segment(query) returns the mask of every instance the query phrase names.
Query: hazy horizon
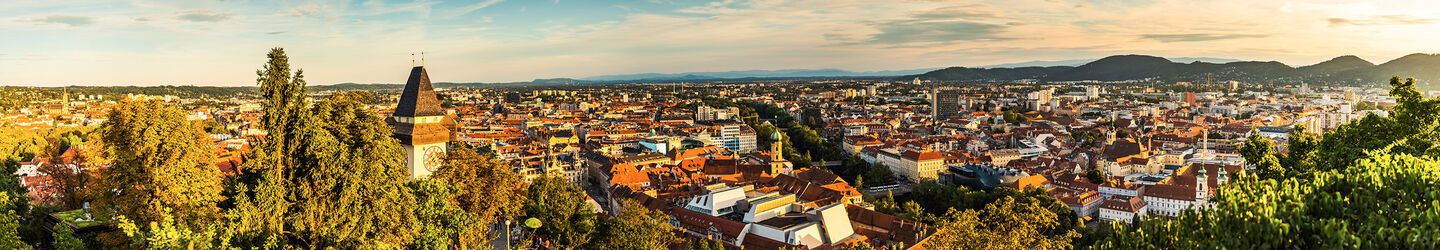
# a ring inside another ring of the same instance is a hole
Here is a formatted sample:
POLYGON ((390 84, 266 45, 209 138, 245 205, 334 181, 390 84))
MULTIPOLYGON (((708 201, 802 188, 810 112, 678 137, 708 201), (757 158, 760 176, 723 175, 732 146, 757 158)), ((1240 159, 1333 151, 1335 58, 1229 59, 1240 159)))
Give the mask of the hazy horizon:
POLYGON ((604 75, 749 70, 824 69, 879 71, 1087 59, 1122 54, 1140 54, 1167 57, 1207 57, 1280 62, 1299 67, 1350 54, 1378 64, 1412 53, 1436 53, 1431 42, 1440 35, 1416 31, 1440 29, 1440 6, 1422 1, 1337 1, 1021 0, 996 6, 983 1, 761 0, 692 1, 642 0, 609 2, 562 0, 410 1, 184 1, 150 0, 112 1, 86 0, 57 3, 39 1, 0 3, 0 36, 15 38, 0 41, 0 86, 137 85, 251 86, 269 48, 284 47, 294 67, 305 69, 309 84, 402 83, 411 65, 411 54, 423 51, 435 82, 517 82, 548 78, 580 78, 604 75))

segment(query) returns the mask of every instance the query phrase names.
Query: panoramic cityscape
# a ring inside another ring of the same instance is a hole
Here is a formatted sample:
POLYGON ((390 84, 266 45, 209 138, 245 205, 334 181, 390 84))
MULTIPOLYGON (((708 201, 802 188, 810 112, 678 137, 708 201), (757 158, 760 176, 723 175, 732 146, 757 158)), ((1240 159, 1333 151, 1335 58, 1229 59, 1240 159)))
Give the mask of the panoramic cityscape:
POLYGON ((1430 41, 1440 38, 1440 4, 1418 1, 1133 1, 1021 0, 1012 2, 827 0, 623 1, 498 0, 466 1, 111 1, 0 3, 0 72, 0 249, 1162 249, 1440 249, 1440 95, 1440 52, 1430 41))

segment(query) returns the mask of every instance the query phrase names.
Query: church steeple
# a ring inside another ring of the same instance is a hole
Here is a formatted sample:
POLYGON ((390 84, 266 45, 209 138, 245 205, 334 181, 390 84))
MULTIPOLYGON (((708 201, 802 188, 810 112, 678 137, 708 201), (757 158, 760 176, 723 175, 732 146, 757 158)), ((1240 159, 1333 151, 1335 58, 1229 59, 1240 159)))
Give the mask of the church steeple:
POLYGON ((771 162, 780 162, 785 161, 783 157, 782 142, 782 134, 778 131, 774 131, 771 135, 772 142, 770 151, 771 157, 771 162))

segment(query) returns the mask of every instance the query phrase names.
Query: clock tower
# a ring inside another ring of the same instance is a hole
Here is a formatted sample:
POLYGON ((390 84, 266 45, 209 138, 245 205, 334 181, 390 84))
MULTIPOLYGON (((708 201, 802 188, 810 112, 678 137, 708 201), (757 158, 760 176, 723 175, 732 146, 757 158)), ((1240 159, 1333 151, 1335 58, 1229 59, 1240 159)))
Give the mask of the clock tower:
POLYGON ((454 137, 455 122, 447 116, 431 84, 424 66, 417 66, 412 69, 394 112, 386 121, 396 128, 393 136, 399 140, 405 151, 405 164, 411 179, 418 179, 427 177, 444 163, 443 156, 449 148, 449 143, 454 137))

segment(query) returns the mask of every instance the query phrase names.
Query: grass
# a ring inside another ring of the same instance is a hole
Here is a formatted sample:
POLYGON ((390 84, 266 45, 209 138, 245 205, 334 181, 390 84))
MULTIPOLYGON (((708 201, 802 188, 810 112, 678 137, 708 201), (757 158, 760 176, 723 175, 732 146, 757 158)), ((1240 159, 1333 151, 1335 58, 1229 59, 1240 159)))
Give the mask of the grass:
POLYGON ((78 221, 75 219, 81 219, 85 218, 84 211, 80 209, 63 211, 50 214, 54 217, 76 229, 103 225, 99 221, 89 220, 84 220, 78 221))

